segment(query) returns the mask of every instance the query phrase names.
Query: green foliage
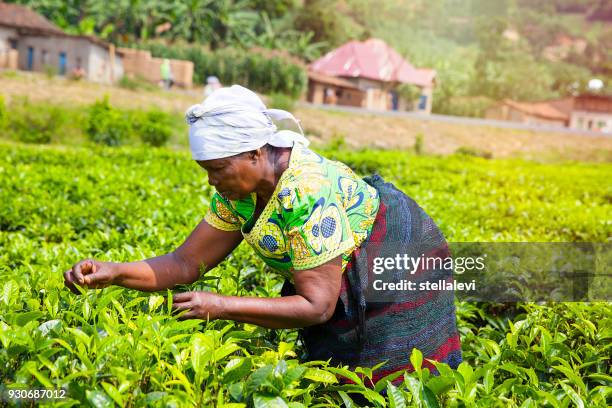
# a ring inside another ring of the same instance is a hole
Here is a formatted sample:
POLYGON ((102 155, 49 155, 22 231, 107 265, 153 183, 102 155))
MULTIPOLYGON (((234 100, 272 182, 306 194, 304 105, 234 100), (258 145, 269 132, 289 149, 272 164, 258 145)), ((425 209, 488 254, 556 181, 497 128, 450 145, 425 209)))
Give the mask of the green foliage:
POLYGON ((456 154, 471 156, 484 158, 486 159, 490 159, 492 158, 492 154, 491 152, 475 148, 470 147, 462 146, 455 151, 456 154))
POLYGON ((34 105, 26 98, 21 98, 11 104, 10 114, 5 113, 8 117, 8 124, 9 132, 18 140, 27 143, 38 143, 43 144, 51 142, 67 119, 63 111, 58 107, 42 105, 34 105))
POLYGON ((333 151, 339 151, 345 149, 347 144, 346 143, 346 135, 342 133, 335 132, 326 145, 326 148, 333 151))
MULTIPOLYGON (((74 295, 64 288, 62 273, 74 262, 86 256, 117 261, 141 259, 170 251, 200 222, 212 192, 200 170, 184 152, 145 148, 67 147, 40 148, 4 143, 0 145, 0 201, 0 359, 4 388, 66 388, 65 405, 175 406, 330 406, 355 406, 357 394, 373 407, 434 406, 496 407, 500 406, 605 407, 612 382, 609 371, 611 313, 608 303, 508 304, 456 303, 464 361, 457 370, 425 359, 420 351, 414 349, 410 359, 416 371, 371 383, 378 368, 335 367, 324 362, 301 363, 302 348, 294 330, 269 330, 227 321, 178 320, 171 313, 171 291, 150 294, 114 287, 74 295), (440 375, 431 375, 434 366, 440 375)), ((363 174, 376 171, 410 195, 436 220, 449 241, 605 241, 609 235, 610 189, 606 188, 610 165, 563 164, 543 165, 517 160, 484 160, 468 156, 422 157, 400 152, 352 152, 328 151, 363 174)), ((178 290, 211 290, 238 296, 277 296, 282 282, 243 244, 225 261, 194 284, 178 290)))
POLYGON ((70 34, 89 35, 96 34, 100 37, 114 42, 143 41, 157 37, 170 41, 184 41, 196 44, 205 45, 214 50, 229 47, 249 48, 255 46, 284 49, 295 55, 309 59, 317 58, 323 45, 312 40, 314 33, 310 31, 298 31, 293 28, 293 14, 298 6, 295 0, 276 0, 270 1, 248 0, 177 0, 165 2, 114 2, 105 4, 92 0, 73 2, 50 0, 43 2, 35 0, 21 0, 20 3, 25 3, 48 18, 70 34))
POLYGON ((194 62, 194 80, 200 83, 204 82, 206 77, 212 75, 217 76, 223 84, 229 85, 234 84, 240 84, 262 93, 282 93, 297 99, 305 90, 307 83, 307 75, 303 67, 280 56, 266 56, 259 52, 246 52, 236 49, 225 49, 212 52, 208 52, 194 46, 174 46, 170 47, 160 43, 149 43, 136 45, 151 51, 153 55, 159 57, 185 59, 194 62))
POLYGON ((268 108, 280 109, 285 110, 290 112, 294 110, 296 100, 286 95, 277 93, 274 93, 269 96, 268 103, 268 108))
POLYGON ((82 108, 44 103, 32 103, 26 98, 17 98, 8 106, 0 96, 0 135, 5 139, 12 139, 30 143, 55 143, 78 144, 83 142, 85 138, 96 143, 112 146, 124 144, 138 144, 138 140, 152 146, 164 146, 175 134, 184 137, 186 126, 182 115, 174 115, 155 109, 144 111, 121 109, 111 106, 107 97, 96 102, 87 109, 82 108))
POLYGON ((414 151, 416 155, 421 155, 423 154, 424 144, 424 136, 422 133, 418 133, 415 137, 414 151))
POLYGON ((135 91, 145 90, 146 91, 152 91, 158 89, 155 85, 141 77, 131 77, 127 75, 123 75, 118 82, 118 86, 127 89, 135 91))
POLYGON ((434 104, 436 104, 436 112, 442 114, 457 116, 478 117, 484 117, 487 109, 492 106, 495 102, 492 98, 482 96, 480 97, 449 97, 443 100, 436 101, 434 98, 434 104))
POLYGON ((49 79, 53 79, 58 73, 56 67, 55 67, 51 65, 44 65, 44 72, 47 78, 49 79))
POLYGON ((146 144, 157 147, 165 145, 171 137, 172 133, 171 125, 172 121, 170 115, 160 110, 150 110, 150 111, 133 115, 132 125, 135 131, 140 137, 142 141, 146 144))
POLYGON ((421 94, 420 88, 414 85, 408 84, 401 84, 397 89, 399 97, 408 102, 411 107, 418 98, 421 94))
MULTIPOLYGON (((393 0, 298 1, 278 0, 264 2, 257 0, 175 0, 167 2, 113 2, 105 5, 96 1, 19 0, 35 9, 69 32, 77 34, 95 34, 119 44, 140 43, 155 39, 169 45, 160 55, 193 60, 196 66, 195 80, 201 84, 207 75, 217 75, 225 83, 249 84, 262 93, 285 93, 297 98, 306 86, 306 75, 282 61, 266 62, 259 51, 247 51, 254 47, 281 51, 308 61, 320 58, 321 53, 350 40, 374 37, 382 38, 402 54, 414 66, 435 69, 437 73, 432 106, 435 113, 459 115, 480 115, 482 110, 474 106, 463 108, 460 101, 467 97, 509 98, 521 100, 534 100, 563 97, 580 91, 589 76, 608 78, 612 75, 612 30, 605 22, 611 8, 602 0, 489 1, 485 0, 416 0, 409 2, 393 0), (586 42, 585 47, 570 48, 560 60, 548 61, 547 47, 558 47, 562 38, 586 42), (204 52, 198 48, 181 50, 186 42, 215 52, 204 52), (507 30, 518 38, 509 38, 507 30)), ((124 83, 128 88, 136 85, 124 83)))
POLYGON ((313 40, 317 42, 323 42, 327 45, 328 49, 338 46, 349 40, 360 36, 362 29, 352 22, 350 18, 344 14, 337 12, 338 6, 338 1, 312 0, 304 2, 303 8, 297 9, 294 25, 297 29, 306 32, 314 33, 313 40))
POLYGON ((0 131, 3 131, 8 121, 8 113, 4 97, 3 95, 0 95, 0 131))
POLYGON ((98 100, 90 107, 86 132, 90 140, 96 143, 111 146, 117 146, 126 143, 130 135, 130 125, 125 114, 110 105, 107 95, 103 100, 98 100))

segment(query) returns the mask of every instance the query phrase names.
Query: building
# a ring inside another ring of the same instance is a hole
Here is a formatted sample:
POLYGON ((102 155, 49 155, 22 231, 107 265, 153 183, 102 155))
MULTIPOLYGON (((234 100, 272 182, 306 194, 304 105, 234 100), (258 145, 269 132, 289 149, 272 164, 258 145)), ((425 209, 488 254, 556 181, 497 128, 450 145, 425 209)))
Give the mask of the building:
POLYGON ((20 5, 0 3, 0 68, 17 69, 31 71, 45 71, 50 70, 60 75, 78 75, 95 82, 106 83, 113 83, 123 75, 123 69, 121 55, 116 52, 113 45, 91 36, 69 35, 40 15, 26 7, 20 5))
POLYGON ((578 129, 598 131, 612 134, 612 96, 596 95, 583 95, 573 98, 573 103, 569 119, 569 127, 578 129))
MULTIPOLYGON (((119 51, 122 55, 123 64, 125 75, 130 77, 143 79, 153 83, 158 83, 162 80, 161 69, 164 59, 152 57, 150 51, 125 48, 120 48, 119 51)), ((194 63, 192 61, 169 59, 170 71, 175 85, 185 88, 191 88, 193 84, 194 63)))
POLYGON ((308 101, 319 104, 322 94, 327 96, 324 103, 335 103, 341 105, 349 105, 378 110, 407 110, 415 106, 417 110, 429 113, 431 109, 433 88, 435 84, 436 70, 415 68, 390 46, 380 39, 371 39, 364 41, 351 41, 332 51, 309 65, 309 82, 308 101), (416 86, 421 91, 417 101, 405 101, 399 95, 397 88, 404 83, 416 86), (335 83, 331 78, 336 78, 335 83))
POLYGON ((527 102, 520 102, 506 99, 486 109, 485 118, 492 119, 510 121, 533 125, 558 126, 562 127, 568 125, 569 118, 567 112, 569 108, 562 108, 555 106, 549 101, 533 103, 527 102))
POLYGON ((366 92, 360 89, 354 84, 347 80, 341 78, 329 76, 315 72, 309 71, 308 76, 309 82, 307 100, 312 103, 319 104, 334 104, 359 107, 363 107, 366 97, 366 92))
POLYGON ((577 96, 554 100, 538 102, 518 102, 506 99, 488 108, 485 115, 487 119, 505 120, 533 125, 555 126, 608 133, 612 133, 612 97, 603 95, 589 94, 585 94, 577 96))

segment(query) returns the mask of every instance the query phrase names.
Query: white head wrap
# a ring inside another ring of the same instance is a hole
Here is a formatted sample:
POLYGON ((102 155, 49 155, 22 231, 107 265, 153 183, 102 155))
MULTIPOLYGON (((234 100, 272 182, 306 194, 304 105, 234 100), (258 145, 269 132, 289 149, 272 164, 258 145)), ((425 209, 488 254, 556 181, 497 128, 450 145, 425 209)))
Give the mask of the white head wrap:
POLYGON ((291 147, 295 142, 308 146, 309 142, 305 137, 297 119, 287 111, 275 109, 268 109, 255 93, 239 85, 234 85, 230 87, 222 88, 215 91, 200 104, 196 104, 188 109, 185 115, 189 127, 189 139, 193 160, 209 160, 229 157, 245 152, 257 149, 267 144, 278 147, 291 147), (279 130, 280 125, 292 121, 300 133, 286 129, 279 130))

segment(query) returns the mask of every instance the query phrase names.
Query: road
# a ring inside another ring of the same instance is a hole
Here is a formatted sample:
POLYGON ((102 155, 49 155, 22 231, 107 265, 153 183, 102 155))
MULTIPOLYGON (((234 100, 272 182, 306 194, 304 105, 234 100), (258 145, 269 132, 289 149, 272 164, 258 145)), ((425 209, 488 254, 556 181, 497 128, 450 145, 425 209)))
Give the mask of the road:
POLYGON ((413 112, 395 111, 386 111, 372 110, 354 107, 334 105, 314 104, 303 102, 298 102, 299 107, 320 109, 322 110, 354 113, 369 114, 383 116, 401 117, 418 120, 443 122, 470 125, 483 126, 489 126, 501 128, 505 128, 534 131, 578 135, 582 136, 607 137, 612 137, 612 133, 607 133, 574 129, 561 127, 538 125, 532 125, 513 122, 496 120, 434 114, 426 114, 413 112))

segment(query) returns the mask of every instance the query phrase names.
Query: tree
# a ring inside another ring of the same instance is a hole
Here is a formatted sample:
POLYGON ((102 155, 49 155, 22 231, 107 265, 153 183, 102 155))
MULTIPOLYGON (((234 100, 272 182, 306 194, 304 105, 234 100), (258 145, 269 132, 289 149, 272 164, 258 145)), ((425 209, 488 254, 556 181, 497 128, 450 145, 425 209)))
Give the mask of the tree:
POLYGON ((312 40, 315 42, 325 42, 330 49, 339 45, 351 38, 357 38, 361 29, 345 15, 337 12, 338 4, 337 0, 328 1, 326 0, 305 0, 302 8, 297 10, 294 25, 297 30, 304 32, 310 32, 314 33, 312 40))

